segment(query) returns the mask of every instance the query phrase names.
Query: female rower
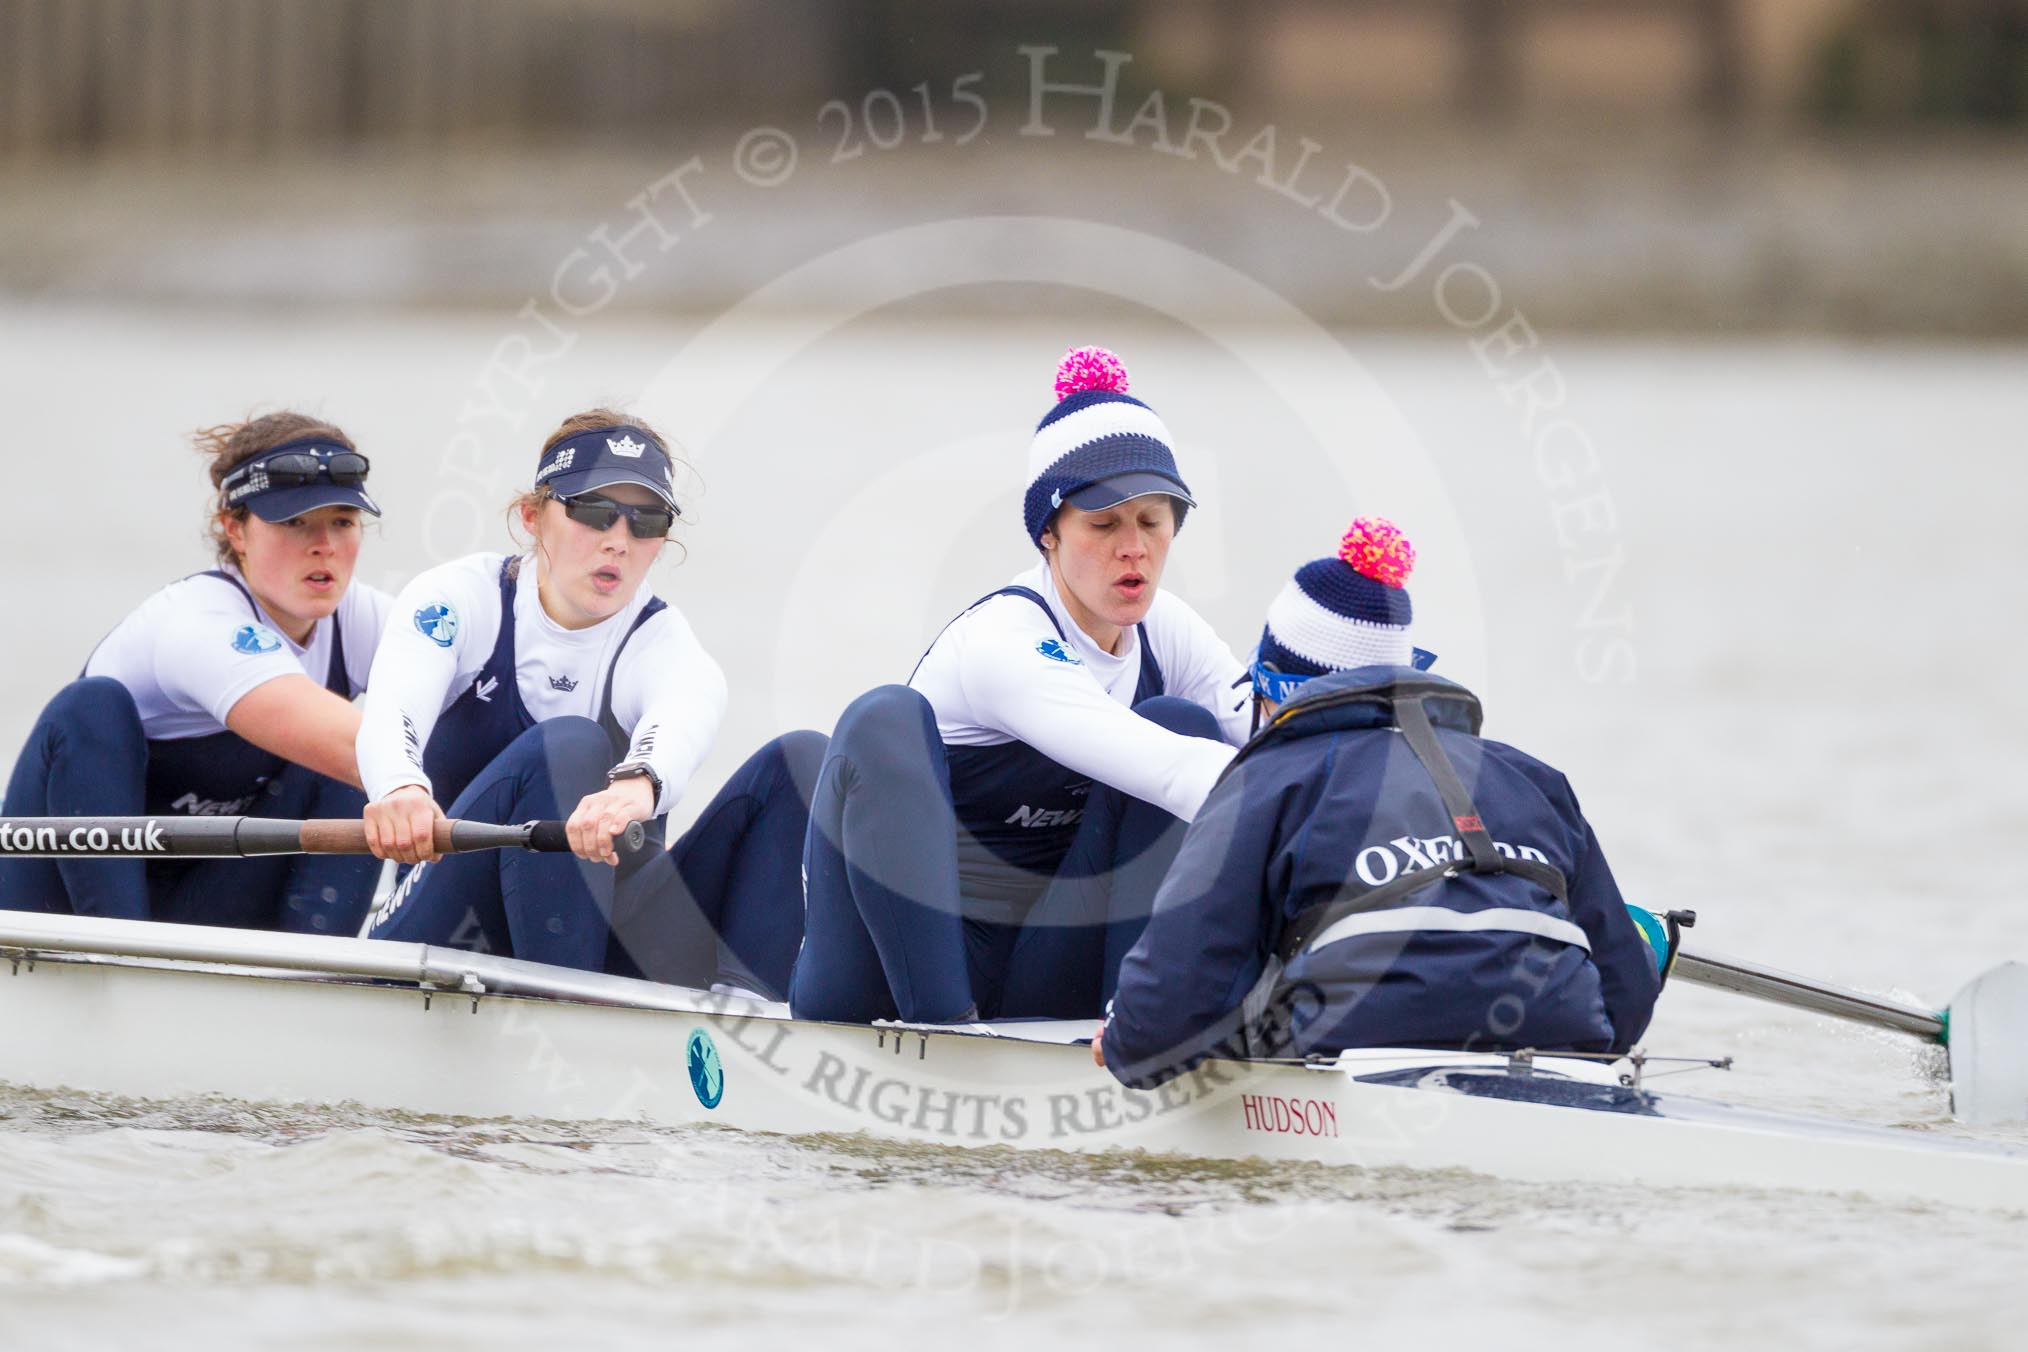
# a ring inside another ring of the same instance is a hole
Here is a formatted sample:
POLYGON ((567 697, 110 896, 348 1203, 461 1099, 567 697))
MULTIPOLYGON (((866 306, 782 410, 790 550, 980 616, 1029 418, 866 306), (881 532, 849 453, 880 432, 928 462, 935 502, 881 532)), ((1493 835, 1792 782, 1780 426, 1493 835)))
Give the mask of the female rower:
POLYGON ((728 698, 725 679, 681 615, 645 585, 677 516, 673 462, 664 439, 641 421, 596 408, 567 419, 543 444, 532 488, 510 508, 531 540, 527 554, 481 553, 428 570, 403 590, 384 640, 359 735, 369 845, 381 856, 415 866, 369 919, 370 937, 448 944, 558 965, 703 986, 719 981, 762 994, 780 994, 802 934, 798 858, 807 817, 806 798, 825 740, 814 732, 792 733, 755 752, 676 845, 616 879, 614 837, 630 823, 664 815, 678 802, 716 735, 728 698), (429 842, 447 804, 451 818, 503 822, 564 818, 575 855, 508 851, 438 857, 429 842))
MULTIPOLYGON (((386 594, 352 581, 361 541, 362 513, 380 514, 364 486, 369 463, 339 428, 300 413, 279 412, 197 434, 216 496, 210 525, 218 566, 168 585, 142 603, 97 646, 82 674, 45 707, 14 769, 5 799, 9 812, 22 815, 356 817, 363 806, 353 748, 360 715, 351 699, 366 683, 389 603, 386 594)), ((356 929, 370 899, 374 863, 365 857, 274 857, 240 860, 0 860, 0 907, 66 913, 349 934, 356 929)))
POLYGON ((947 624, 904 686, 883 686, 857 699, 841 717, 818 780, 806 853, 807 932, 790 996, 800 1018, 955 1022, 975 1017, 1095 1017, 1140 927, 1178 837, 1247 732, 1243 666, 1194 610, 1158 590, 1171 541, 1193 501, 1175 463, 1167 430, 1152 409, 1128 395, 1125 367, 1105 349, 1073 349, 1058 369, 1057 400, 1032 439, 1023 521, 1042 560, 947 624))

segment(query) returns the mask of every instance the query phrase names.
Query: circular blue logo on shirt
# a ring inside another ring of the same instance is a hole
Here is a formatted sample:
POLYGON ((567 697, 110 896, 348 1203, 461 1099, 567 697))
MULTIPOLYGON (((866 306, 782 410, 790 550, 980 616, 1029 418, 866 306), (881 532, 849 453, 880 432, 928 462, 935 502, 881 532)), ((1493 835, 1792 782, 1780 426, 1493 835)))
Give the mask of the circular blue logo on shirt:
POLYGON ((424 636, 439 646, 449 648, 458 633, 459 623, 455 610, 446 604, 434 603, 416 610, 414 618, 415 626, 424 636))
POLYGON ((686 1055, 689 1077, 700 1104, 708 1110, 716 1108, 722 1100, 724 1089, 724 1074, 721 1060, 713 1040, 703 1028, 695 1028, 690 1032, 687 1042, 686 1055))
POLYGON ((1044 656, 1056 661, 1073 665, 1081 665, 1080 659, 1060 639, 1050 638, 1039 641, 1036 650, 1044 656))
POLYGON ((238 628, 231 639, 232 647, 242 654, 255 655, 273 652, 281 648, 281 639, 275 632, 261 624, 249 623, 238 628))

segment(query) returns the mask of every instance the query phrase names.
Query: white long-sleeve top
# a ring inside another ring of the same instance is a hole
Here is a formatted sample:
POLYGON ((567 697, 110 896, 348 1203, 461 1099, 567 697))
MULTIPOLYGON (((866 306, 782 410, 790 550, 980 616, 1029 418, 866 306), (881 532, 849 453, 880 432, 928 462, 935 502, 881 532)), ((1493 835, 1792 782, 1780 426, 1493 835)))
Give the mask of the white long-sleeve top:
MULTIPOLYGON (((571 714, 597 719, 610 669, 613 715, 631 740, 625 760, 649 764, 663 785, 656 815, 671 811, 714 741, 728 702, 725 677, 676 608, 667 605, 626 638, 651 595, 645 585, 622 611, 585 629, 567 630, 550 618, 540 604, 535 557, 523 557, 514 597, 515 681, 523 705, 537 722, 571 714), (623 640, 627 643, 615 669, 614 654, 623 640)), ((432 568, 417 576, 397 597, 375 661, 357 746, 362 781, 369 797, 376 800, 407 784, 432 787, 421 757, 441 713, 474 686, 499 637, 501 617, 500 571, 506 555, 484 552, 432 568), (448 645, 439 641, 447 631, 434 607, 447 607, 454 618, 448 645)))
POLYGON ((1205 620, 1171 592, 1159 592, 1144 622, 1150 647, 1164 676, 1165 693, 1200 704, 1218 716, 1225 743, 1179 735, 1131 712, 1141 664, 1138 629, 1125 629, 1118 653, 1106 653, 1073 622, 1044 563, 1038 563, 1009 584, 1029 588, 1045 598, 1070 644, 1066 654, 1055 627, 1033 602, 1018 596, 994 596, 956 618, 938 637, 909 682, 932 703, 942 741, 951 746, 988 746, 1022 741, 1074 771, 1191 820, 1250 728, 1244 666, 1205 620))
MULTIPOLYGON (((296 644, 265 611, 224 578, 199 574, 172 583, 147 598, 118 624, 90 656, 84 675, 116 678, 133 696, 145 736, 151 740, 178 740, 222 733, 228 712, 250 691, 282 675, 307 675, 320 686, 326 683, 336 633, 342 629, 346 673, 353 690, 365 687, 392 601, 388 594, 355 581, 346 590, 334 615, 315 622, 308 644, 296 644)), ((239 570, 226 564, 221 570, 236 575, 239 570)))

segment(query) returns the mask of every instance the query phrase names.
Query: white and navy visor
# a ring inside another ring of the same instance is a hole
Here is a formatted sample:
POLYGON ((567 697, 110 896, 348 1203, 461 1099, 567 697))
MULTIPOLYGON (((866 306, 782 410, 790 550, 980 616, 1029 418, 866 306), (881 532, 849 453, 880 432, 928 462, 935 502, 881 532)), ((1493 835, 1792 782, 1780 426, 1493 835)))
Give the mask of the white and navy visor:
POLYGON ((579 433, 551 447, 544 455, 533 482, 560 497, 569 497, 620 484, 637 484, 653 491, 662 502, 681 515, 674 496, 673 462, 652 437, 639 427, 623 424, 579 433))
POLYGON ((1156 471, 1132 471, 1098 480, 1061 495, 1056 505, 1066 502, 1088 512, 1105 510, 1135 498, 1158 494, 1177 498, 1187 506, 1196 506, 1194 499, 1180 480, 1156 471))
POLYGON ((266 522, 281 523, 329 506, 352 507, 379 517, 382 511, 363 487, 371 464, 366 457, 352 448, 320 438, 302 438, 261 453, 233 467, 220 484, 227 509, 244 507, 266 522))

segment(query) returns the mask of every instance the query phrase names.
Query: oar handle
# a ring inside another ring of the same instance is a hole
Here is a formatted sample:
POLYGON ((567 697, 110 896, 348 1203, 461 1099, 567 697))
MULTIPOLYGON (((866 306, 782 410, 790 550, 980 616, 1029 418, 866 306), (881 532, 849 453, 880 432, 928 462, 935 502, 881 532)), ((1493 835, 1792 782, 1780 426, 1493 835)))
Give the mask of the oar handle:
MULTIPOLYGON (((530 843, 537 827, 544 825, 560 827, 560 823, 527 823, 516 826, 438 819, 434 826, 434 849, 441 855, 487 849, 510 848, 543 848, 530 843)), ((281 829, 274 834, 294 836, 295 852, 346 855, 370 853, 363 821, 348 819, 313 819, 297 822, 271 824, 281 829)), ((242 824, 242 840, 254 822, 242 824)))
MULTIPOLYGON (((443 819, 435 823, 434 844, 438 853, 449 854, 495 849, 524 849, 539 852, 566 853, 572 851, 564 822, 551 820, 505 825, 472 821, 443 819)), ((298 828, 299 852, 326 854, 369 854, 363 822, 349 819, 315 819, 296 823, 275 823, 298 828)), ((615 839, 615 851, 625 860, 647 847, 647 833, 643 822, 631 822, 615 839)))

